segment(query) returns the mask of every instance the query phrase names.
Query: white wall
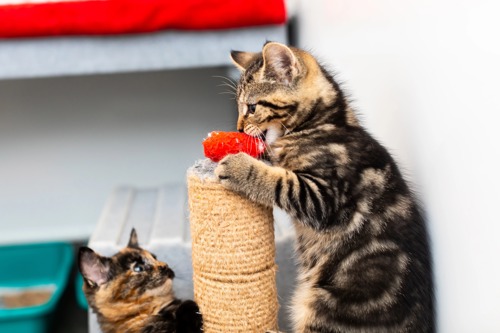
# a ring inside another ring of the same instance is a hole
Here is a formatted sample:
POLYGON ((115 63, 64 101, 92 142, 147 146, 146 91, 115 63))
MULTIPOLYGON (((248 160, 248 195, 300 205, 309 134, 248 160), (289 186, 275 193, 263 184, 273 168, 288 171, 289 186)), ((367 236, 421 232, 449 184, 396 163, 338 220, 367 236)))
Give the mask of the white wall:
POLYGON ((500 204, 500 157, 498 145, 500 141, 500 93, 500 3, 496 1, 476 0, 421 0, 412 2, 393 0, 339 0, 307 1, 299 2, 299 46, 310 50, 339 73, 338 78, 344 81, 363 117, 365 126, 393 152, 420 194, 428 215, 434 254, 438 309, 438 326, 440 332, 500 332, 500 221, 497 211, 500 204))

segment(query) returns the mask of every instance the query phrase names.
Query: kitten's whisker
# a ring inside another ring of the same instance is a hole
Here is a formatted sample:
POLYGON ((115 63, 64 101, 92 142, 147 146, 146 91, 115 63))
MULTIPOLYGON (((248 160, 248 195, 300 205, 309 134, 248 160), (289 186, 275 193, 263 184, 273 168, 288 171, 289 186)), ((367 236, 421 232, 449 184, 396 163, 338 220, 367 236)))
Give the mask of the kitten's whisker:
POLYGON ((233 86, 225 82, 216 86, 221 87, 227 87, 236 92, 236 87, 233 86))
POLYGON ((230 89, 219 93, 220 94, 228 94, 233 96, 229 98, 232 100, 235 100, 236 98, 237 87, 235 83, 230 79, 226 77, 222 76, 212 76, 214 77, 221 78, 225 80, 220 84, 216 86, 220 87, 224 87, 228 89, 230 89))
POLYGON ((274 153, 273 152, 270 147, 269 147, 265 141, 265 135, 263 131, 259 128, 257 128, 258 132, 259 132, 260 136, 264 138, 264 146, 265 150, 270 157, 275 157, 274 153))
MULTIPOLYGON (((250 134, 245 131, 244 131, 246 135, 251 135, 254 139, 247 140, 245 143, 245 149, 248 151, 254 151, 253 148, 256 147, 257 144, 254 136, 250 134)), ((257 149, 256 150, 257 152, 257 149)))
POLYGON ((284 123, 280 121, 280 123, 283 127, 285 130, 285 134, 287 134, 291 132, 284 124, 284 123))
POLYGON ((258 148, 258 141, 256 140, 252 140, 252 144, 251 142, 252 147, 251 148, 256 150, 254 151, 259 151, 258 148))
MULTIPOLYGON (((280 123, 283 127, 284 129, 285 127, 285 133, 291 133, 291 130, 285 126, 283 122, 281 120, 280 123)), ((288 119, 291 119, 292 117, 292 116, 288 111, 284 110, 282 111, 284 112, 288 115, 288 119)))
POLYGON ((236 99, 236 96, 234 92, 226 91, 224 91, 222 92, 217 93, 221 95, 223 94, 230 95, 233 97, 229 97, 229 99, 234 100, 236 99))
POLYGON ((225 80, 225 84, 226 83, 230 85, 236 89, 237 87, 236 81, 235 83, 232 79, 231 79, 227 77, 223 76, 219 76, 215 75, 217 76, 213 76, 211 77, 217 78, 221 78, 225 80))
POLYGON ((215 76, 213 77, 221 78, 225 80, 231 84, 235 86, 237 85, 237 82, 236 82, 232 79, 228 77, 224 76, 215 76))

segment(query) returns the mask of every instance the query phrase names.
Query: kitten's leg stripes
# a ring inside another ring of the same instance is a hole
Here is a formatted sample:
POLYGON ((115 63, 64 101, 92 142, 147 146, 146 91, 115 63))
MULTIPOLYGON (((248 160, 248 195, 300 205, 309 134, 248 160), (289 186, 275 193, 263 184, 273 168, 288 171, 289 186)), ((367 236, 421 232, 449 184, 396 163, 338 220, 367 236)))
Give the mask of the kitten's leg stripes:
MULTIPOLYGON (((317 227, 319 222, 324 221, 329 214, 328 207, 325 203, 326 197, 331 195, 322 181, 307 173, 297 173, 280 167, 268 165, 243 153, 226 156, 215 169, 215 173, 222 185, 249 198, 253 201, 266 206, 271 206, 275 205, 283 209, 295 218, 317 227)), ((328 201, 334 202, 331 197, 328 201)))

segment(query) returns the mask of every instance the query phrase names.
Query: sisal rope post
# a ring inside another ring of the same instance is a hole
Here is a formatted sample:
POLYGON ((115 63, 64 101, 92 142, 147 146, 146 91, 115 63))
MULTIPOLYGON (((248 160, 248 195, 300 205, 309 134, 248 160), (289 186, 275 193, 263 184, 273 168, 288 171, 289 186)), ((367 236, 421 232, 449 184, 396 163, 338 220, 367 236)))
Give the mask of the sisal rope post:
POLYGON ((202 160, 188 170, 187 178, 192 246, 194 297, 199 306, 203 316, 205 333, 255 332, 262 333, 266 330, 277 330, 278 302, 277 298, 274 230, 272 209, 258 205, 233 192, 222 187, 215 179, 213 171, 216 164, 208 160, 202 160))

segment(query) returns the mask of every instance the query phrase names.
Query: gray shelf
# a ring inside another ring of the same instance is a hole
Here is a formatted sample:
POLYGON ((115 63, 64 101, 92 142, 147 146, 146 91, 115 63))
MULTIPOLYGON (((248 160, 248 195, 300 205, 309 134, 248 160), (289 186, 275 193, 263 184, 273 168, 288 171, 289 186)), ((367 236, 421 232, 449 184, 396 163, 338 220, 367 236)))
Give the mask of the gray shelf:
POLYGON ((166 31, 147 34, 127 35, 104 37, 73 37, 10 39, 0 40, 0 79, 26 78, 130 72, 220 66, 230 65, 228 53, 231 49, 250 50, 259 51, 266 40, 286 42, 286 26, 266 26, 262 27, 213 31, 166 31))

